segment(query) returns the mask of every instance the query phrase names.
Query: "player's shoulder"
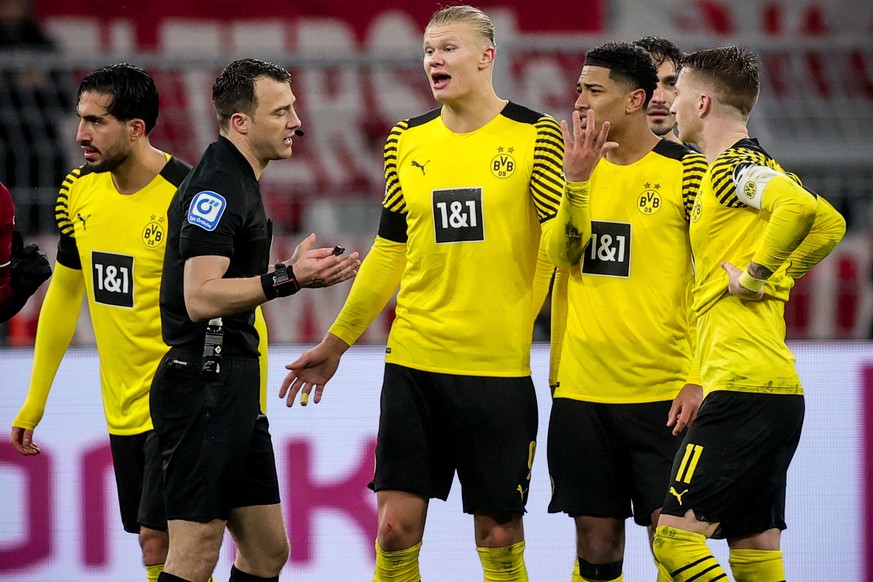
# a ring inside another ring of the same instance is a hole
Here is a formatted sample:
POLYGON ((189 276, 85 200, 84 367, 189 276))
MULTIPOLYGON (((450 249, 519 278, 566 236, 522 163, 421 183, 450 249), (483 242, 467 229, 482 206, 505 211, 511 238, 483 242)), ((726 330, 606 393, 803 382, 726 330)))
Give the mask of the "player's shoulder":
POLYGON ((503 116, 519 123, 534 125, 550 119, 554 121, 552 117, 519 104, 512 101, 509 101, 501 112, 503 116))
POLYGON ((685 165, 701 164, 706 166, 706 159, 702 154, 686 145, 681 143, 677 143, 666 139, 661 139, 659 143, 653 148, 654 152, 666 158, 682 162, 685 165))
POLYGON ((435 108, 423 114, 418 115, 399 122, 395 126, 395 128, 408 129, 423 126, 439 118, 441 112, 441 108, 435 108))
POLYGON ((732 171, 733 167, 741 163, 752 163, 758 165, 764 165, 771 166, 776 162, 758 142, 756 139, 748 138, 744 138, 737 142, 720 154, 713 164, 713 173, 717 172, 732 171))
POLYGON ((441 108, 436 108, 423 114, 401 120, 394 124, 388 135, 386 142, 386 155, 395 152, 400 140, 407 134, 414 133, 416 129, 421 129, 425 128, 440 117, 441 108))
POLYGON ((192 169, 192 166, 186 162, 174 156, 172 156, 161 171, 160 176, 169 183, 178 188, 182 183, 192 169))
POLYGON ((68 172, 61 184, 59 191, 59 197, 64 198, 75 195, 75 193, 87 188, 94 183, 98 173, 93 171, 89 165, 85 164, 68 172))

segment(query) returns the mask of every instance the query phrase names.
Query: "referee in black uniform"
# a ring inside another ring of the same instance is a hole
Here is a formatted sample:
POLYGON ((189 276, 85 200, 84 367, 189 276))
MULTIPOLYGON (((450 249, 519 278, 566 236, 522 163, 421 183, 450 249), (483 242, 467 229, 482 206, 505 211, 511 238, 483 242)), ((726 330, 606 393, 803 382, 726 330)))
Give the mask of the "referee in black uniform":
POLYGON ((156 372, 151 394, 151 411, 162 451, 170 545, 165 569, 159 580, 201 582, 208 580, 217 561, 225 525, 231 530, 239 550, 230 576, 232 582, 274 581, 287 560, 289 548, 279 503, 279 488, 267 418, 259 408, 258 335, 253 325, 256 305, 295 293, 302 287, 324 287, 352 278, 360 263, 357 252, 343 259, 330 248, 313 248, 315 234, 302 241, 289 260, 270 266, 271 223, 265 213, 258 180, 269 161, 291 157, 293 136, 302 135, 289 73, 277 65, 245 58, 228 65, 213 84, 213 102, 219 121, 219 136, 178 189, 169 209, 168 239, 160 301, 164 341, 171 347, 156 372))

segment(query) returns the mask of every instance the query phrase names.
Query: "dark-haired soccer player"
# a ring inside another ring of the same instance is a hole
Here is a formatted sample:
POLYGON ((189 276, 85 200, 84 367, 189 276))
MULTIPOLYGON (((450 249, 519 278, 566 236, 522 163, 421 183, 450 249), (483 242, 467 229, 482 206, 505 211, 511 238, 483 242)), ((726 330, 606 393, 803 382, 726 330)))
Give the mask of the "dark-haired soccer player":
POLYGON ((564 512, 575 519, 578 552, 572 580, 622 580, 626 517, 632 516, 653 535, 670 470, 679 442, 678 433, 693 422, 702 399, 698 372, 693 356, 693 327, 689 316, 692 267, 688 228, 690 211, 706 165, 704 157, 680 144, 658 138, 647 125, 646 110, 658 82, 655 66, 645 49, 630 43, 608 42, 589 50, 577 84, 578 95, 570 127, 565 125, 564 171, 568 184, 552 236, 550 257, 560 269, 553 292, 553 379, 555 385, 548 437, 548 460, 553 489, 549 512, 564 512))
POLYGON ((691 214, 691 242, 695 260, 694 309, 697 315, 701 374, 706 395, 699 416, 685 436, 674 463, 653 547, 664 580, 707 582, 728 578, 705 544, 706 537, 725 537, 730 548, 730 567, 736 582, 776 582, 785 580, 780 540, 785 521, 786 473, 800 438, 805 401, 793 357, 785 342, 784 307, 795 281, 820 261, 839 243, 845 231, 845 221, 823 198, 804 188, 796 176, 786 172, 749 134, 746 123, 759 94, 758 59, 753 53, 733 46, 698 51, 683 59, 674 106, 680 139, 698 144, 710 164, 691 214))
POLYGON ((543 303, 552 269, 540 247, 541 236, 547 236, 565 185, 560 171, 563 144, 556 120, 499 97, 493 88, 494 28, 490 18, 478 8, 459 4, 435 12, 424 32, 424 69, 439 108, 395 125, 384 146, 386 186, 380 230, 340 315, 321 343, 291 364, 280 394, 287 394, 289 406, 300 391, 307 396, 314 388, 316 402, 337 368, 342 354, 356 341, 399 287, 396 314, 387 345, 373 488, 378 496, 375 581, 416 582, 420 579, 418 559, 430 499, 446 499, 456 471, 461 484, 464 511, 474 516, 475 541, 486 581, 526 581, 522 519, 527 499, 537 432, 537 408, 529 363, 534 319, 543 303))
POLYGON ((151 145, 149 137, 159 114, 159 96, 152 78, 140 68, 124 63, 97 69, 84 77, 78 90, 76 110, 80 119, 76 139, 82 150, 86 164, 72 171, 61 186, 56 206, 56 220, 61 232, 55 270, 39 316, 32 374, 27 399, 13 422, 12 445, 23 455, 40 454, 32 434, 43 415, 48 395, 62 358, 73 337, 84 294, 87 298, 100 358, 101 385, 124 530, 138 534, 149 581, 156 579, 164 564, 168 544, 158 452, 149 411, 149 390, 155 369, 167 346, 162 342, 158 298, 167 231, 166 217, 169 201, 191 166, 151 145))
POLYGON ((649 126, 656 135, 673 142, 681 143, 675 131, 675 117, 670 110, 676 94, 676 82, 678 74, 678 69, 684 54, 675 43, 665 38, 653 36, 644 36, 633 43, 649 52, 657 70, 658 82, 647 107, 646 113, 649 126))
POLYGON ((162 332, 169 349, 157 368, 151 392, 151 411, 162 454, 170 547, 161 581, 206 581, 217 562, 225 527, 232 533, 238 550, 229 579, 234 582, 277 581, 289 551, 280 505, 278 480, 268 421, 259 398, 259 333, 254 324, 256 307, 270 300, 291 295, 304 287, 325 287, 353 277, 360 262, 356 252, 342 259, 329 247, 313 249, 314 234, 303 240, 290 259, 270 266, 271 221, 267 218, 258 180, 270 161, 290 158, 301 121, 296 113, 290 73, 280 66, 255 59, 240 59, 226 66, 213 84, 212 99, 219 125, 219 137, 208 148, 174 195, 168 211, 167 242, 160 292, 162 332))

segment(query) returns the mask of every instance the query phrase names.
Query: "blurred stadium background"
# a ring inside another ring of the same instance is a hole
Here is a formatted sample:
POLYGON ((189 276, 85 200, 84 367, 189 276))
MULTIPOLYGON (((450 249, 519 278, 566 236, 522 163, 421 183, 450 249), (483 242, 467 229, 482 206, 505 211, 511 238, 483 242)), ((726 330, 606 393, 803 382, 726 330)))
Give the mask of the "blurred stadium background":
MULTIPOLYGON (((664 35, 688 51, 723 44, 743 44, 763 55, 763 88, 751 129, 773 155, 844 213, 850 229, 846 239, 828 259, 798 283, 787 311, 789 335, 792 341, 807 392, 808 412, 804 438, 791 470, 788 503, 791 528, 785 538, 789 580, 873 580, 873 344, 859 341, 873 334, 873 4, 867 0, 490 0, 479 3, 495 20, 498 30, 497 85, 502 96, 567 119, 585 50, 605 40, 664 35)), ((0 177, 13 191, 19 228, 53 257, 56 243, 53 206, 63 175, 82 161, 75 139, 74 94, 82 74, 105 64, 127 60, 150 70, 159 86, 162 110, 152 143, 193 163, 217 133, 210 98, 211 82, 225 64, 244 55, 268 59, 291 69, 306 137, 296 140, 293 159, 271 164, 261 180, 269 211, 279 229, 273 252, 284 257, 302 236, 315 231, 320 241, 366 252, 376 229, 382 192, 382 143, 393 122, 435 107, 421 68, 421 32, 437 3, 417 0, 333 0, 236 2, 231 0, 0 0, 0 177)), ((0 444, 0 488, 6 498, 0 511, 0 579, 21 582, 142 580, 135 540, 120 530, 98 386, 99 377, 91 327, 84 309, 73 349, 63 362, 38 436, 44 454, 29 460, 0 444)), ((290 578, 297 580, 365 580, 371 576, 375 498, 363 487, 371 474, 384 341, 392 315, 389 308, 363 339, 373 345, 352 349, 321 406, 277 411, 271 417, 291 546, 290 578)), ((318 340, 340 308, 349 287, 344 285, 266 305, 271 337, 270 383, 275 387, 301 345, 318 340)), ((526 525, 529 542, 526 554, 533 581, 566 580, 573 549, 571 520, 546 513, 549 487, 544 454, 536 457, 526 525)), ((447 504, 434 504, 428 523, 422 570, 427 580, 476 580, 480 572, 456 489, 447 504)), ((8 427, 24 396, 32 362, 32 345, 43 291, 0 332, 0 349, 0 416, 8 427)), ((629 580, 652 579, 651 562, 641 528, 630 528, 625 565, 629 580)), ((544 380, 548 360, 547 345, 533 349, 534 378, 544 380)), ((232 543, 225 546, 216 576, 225 580, 233 557, 232 543)), ((549 393, 540 390, 541 427, 547 422, 549 393)))
MULTIPOLYGON (((382 144, 392 123, 435 106, 420 67, 420 32, 436 5, 432 2, 384 0, 357 3, 340 0, 293 3, 272 0, 241 6, 231 0, 133 3, 69 0, 0 0, 0 76, 0 178, 12 189, 19 228, 52 255, 56 238, 52 208, 64 173, 83 161, 75 141, 74 93, 82 74, 98 66, 124 60, 143 66, 156 77, 163 109, 152 138, 155 144, 193 163, 217 132, 209 97, 212 80, 225 64, 243 55, 270 59, 292 70, 306 137, 297 140, 293 159, 272 164, 262 179, 268 209, 279 229, 276 244, 290 248, 310 230, 323 240, 366 252, 377 226, 382 188, 382 144), (45 39, 14 33, 9 7, 23 7, 45 39)), ((599 0, 515 2, 481 4, 495 18, 498 34, 497 82, 501 95, 563 119, 571 113, 576 81, 586 49, 607 39, 633 39, 650 34, 666 36, 688 51, 718 44, 744 44, 762 54, 763 93, 750 125, 765 147, 812 189, 826 196, 847 218, 850 233, 834 255, 799 283, 788 308, 789 336, 794 339, 857 339, 871 337, 873 312, 873 5, 866 1, 754 0, 599 0)), ((347 286, 310 298, 267 305, 272 339, 281 343, 317 341, 341 305, 347 286)), ((0 342, 17 346, 32 345, 40 297, 0 331, 0 342)), ((378 344, 386 337, 390 309, 364 339, 378 344)), ((75 341, 79 346, 93 343, 89 324, 79 325, 75 341)))

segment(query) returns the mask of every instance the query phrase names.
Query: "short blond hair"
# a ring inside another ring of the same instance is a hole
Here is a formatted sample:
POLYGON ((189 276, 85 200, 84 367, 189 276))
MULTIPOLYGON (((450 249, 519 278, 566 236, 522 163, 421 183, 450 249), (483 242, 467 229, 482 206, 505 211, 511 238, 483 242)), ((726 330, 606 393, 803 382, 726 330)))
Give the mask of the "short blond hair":
POLYGON ((427 25, 427 28, 459 22, 465 22, 470 23, 474 30, 488 40, 492 46, 496 46, 494 25, 489 16, 480 9, 470 5, 455 5, 443 8, 434 13, 427 25))
POLYGON ((698 51, 683 57, 680 70, 690 72, 702 82, 714 88, 722 102, 736 109, 744 116, 748 116, 756 103, 760 91, 759 68, 759 59, 757 55, 746 48, 735 46, 724 46, 698 51))

